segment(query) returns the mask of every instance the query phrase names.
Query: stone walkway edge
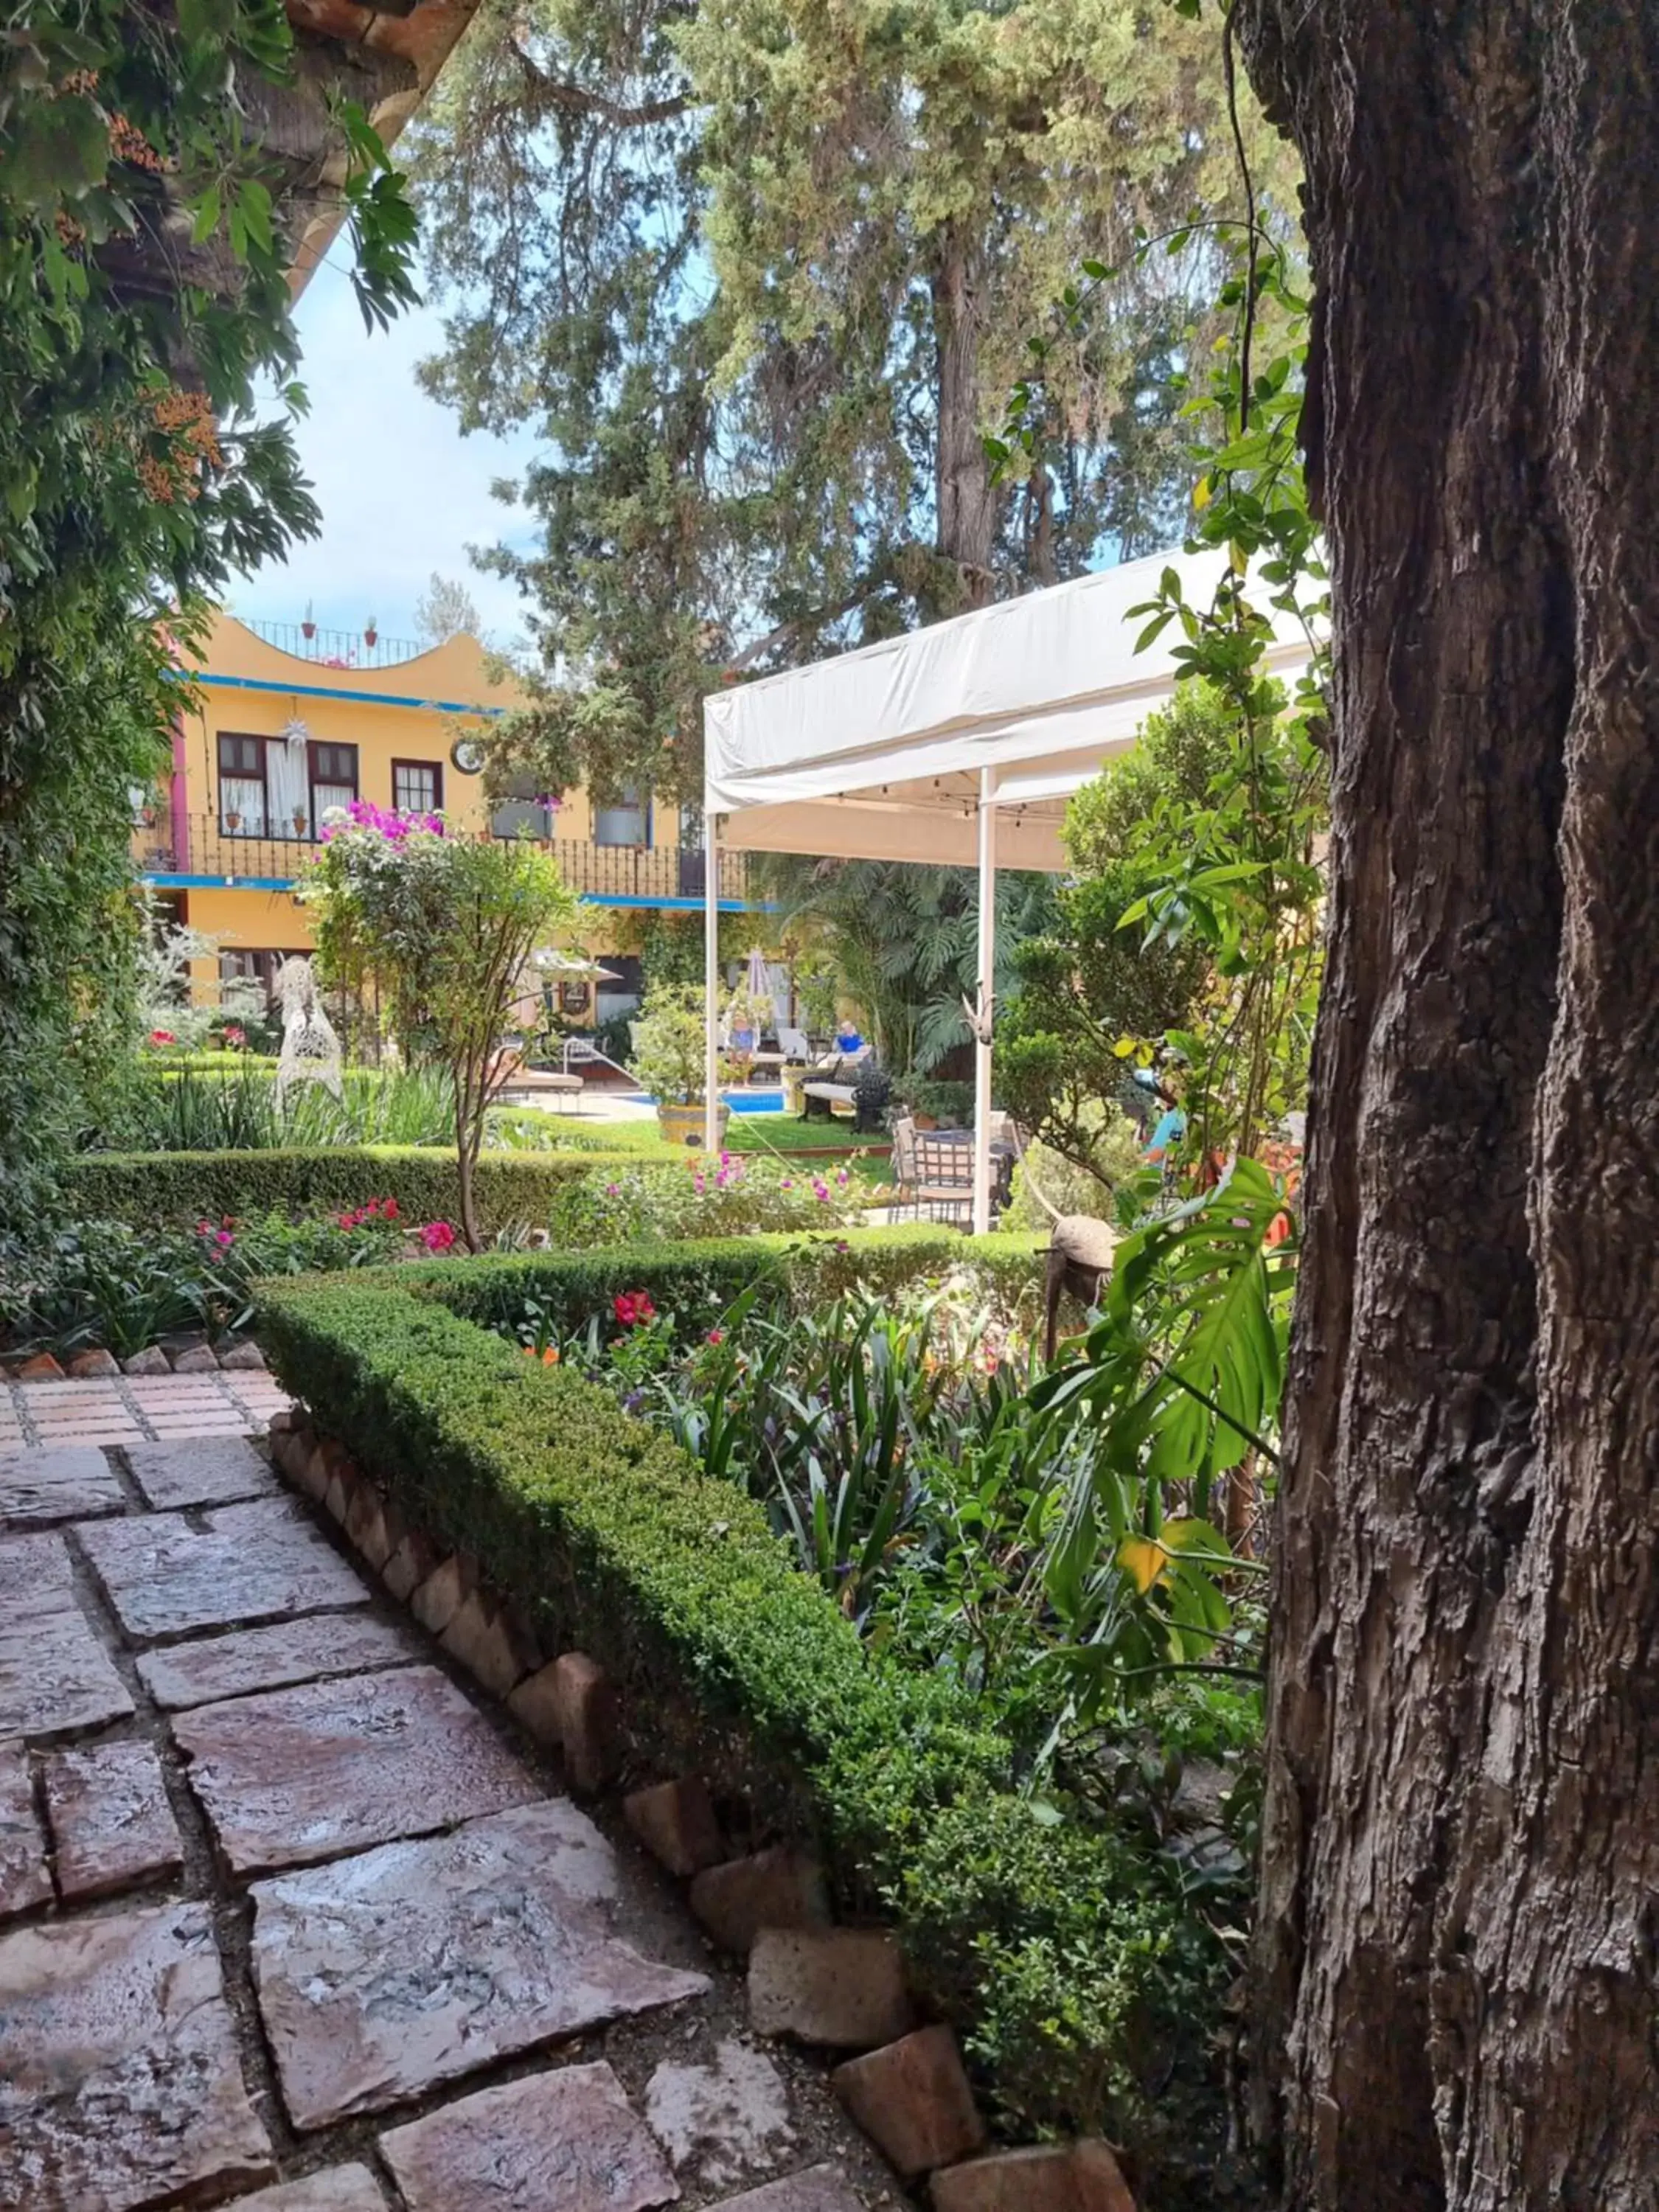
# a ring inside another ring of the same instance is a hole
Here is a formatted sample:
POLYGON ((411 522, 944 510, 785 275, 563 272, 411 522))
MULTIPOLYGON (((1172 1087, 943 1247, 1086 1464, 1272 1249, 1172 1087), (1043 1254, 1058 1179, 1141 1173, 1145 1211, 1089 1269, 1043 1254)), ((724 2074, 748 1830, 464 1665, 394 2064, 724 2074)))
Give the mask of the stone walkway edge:
POLYGON ((363 1514, 319 1516, 282 1486, 255 1438, 272 1416, 291 1438, 293 1417, 270 1379, 255 1372, 0 1388, 0 2203, 36 2212, 149 2212, 191 2205, 243 2212, 874 2212, 909 2201, 848 2115, 823 2053, 757 2033, 744 1981, 629 1832, 644 1827, 703 1858, 725 1849, 696 1838, 696 1790, 659 1784, 627 1822, 562 1794, 566 1765, 487 1689, 449 1620, 438 1643, 392 1601, 390 1550, 372 1582, 344 1554, 346 1518, 362 1566, 377 1547, 363 1514))
MULTIPOLYGON (((690 1909, 718 1946, 746 1960, 749 2022, 759 2034, 843 2055, 830 2079, 841 2102, 906 2184, 927 2186, 936 2212, 1136 2212, 1113 2146, 1096 2139, 992 2150, 952 2029, 918 2017, 896 1942, 884 1929, 834 1926, 823 1875, 804 1854, 779 1845, 745 1857, 730 1853, 705 1782, 694 1773, 636 1787, 620 1800, 623 1821, 667 1873, 686 1882, 690 1909)), ((343 1443, 318 1432, 298 1408, 273 1423, 272 1455, 289 1480, 335 1522, 365 1564, 483 1689, 498 1698, 544 1747, 562 1756, 571 1785, 589 1798, 613 1791, 626 1766, 625 1715, 605 1670, 583 1652, 546 1653, 523 1612, 486 1586, 475 1559, 441 1550, 354 1461, 343 1443)), ((744 2212, 774 2212, 772 2206, 743 2199, 744 2212)), ((801 2212, 821 2212, 817 2196, 801 2201, 801 2212)), ((788 2212, 787 2185, 775 2211, 788 2212)))

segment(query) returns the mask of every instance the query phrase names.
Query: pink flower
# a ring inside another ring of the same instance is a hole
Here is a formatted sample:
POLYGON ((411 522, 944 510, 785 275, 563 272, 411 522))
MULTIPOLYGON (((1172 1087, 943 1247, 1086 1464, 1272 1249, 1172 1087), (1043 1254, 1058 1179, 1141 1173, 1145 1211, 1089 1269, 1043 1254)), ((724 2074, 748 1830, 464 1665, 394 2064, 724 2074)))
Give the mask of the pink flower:
POLYGON ((656 1310, 647 1291, 618 1293, 613 1300, 613 1312, 618 1324, 626 1328, 651 1322, 656 1318, 656 1310))
POLYGON ((723 1329, 717 1328, 708 1332, 707 1340, 709 1345, 718 1346, 725 1341, 726 1333, 723 1329))
POLYGON ((694 1188, 698 1194, 702 1194, 706 1189, 706 1181, 702 1174, 699 1173, 694 1176, 694 1188))
POLYGON ((605 1185, 605 1195, 614 1197, 619 1194, 620 1189, 619 1183, 613 1182, 605 1185))
POLYGON ((233 1246, 235 1241, 232 1233, 227 1230, 222 1229, 215 1232, 214 1242, 220 1249, 227 1249, 233 1246))
POLYGON ((453 1247, 456 1240, 454 1229, 446 1221, 434 1221, 421 1226, 417 1231, 420 1239, 429 1251, 434 1253, 447 1252, 453 1247))
POLYGON ((222 1032, 224 1046, 231 1049, 238 1049, 246 1046, 246 1032, 240 1026, 228 1025, 222 1032))
POLYGON ((148 1042, 154 1047, 171 1046, 177 1042, 175 1034, 164 1029, 156 1028, 149 1032, 148 1042))

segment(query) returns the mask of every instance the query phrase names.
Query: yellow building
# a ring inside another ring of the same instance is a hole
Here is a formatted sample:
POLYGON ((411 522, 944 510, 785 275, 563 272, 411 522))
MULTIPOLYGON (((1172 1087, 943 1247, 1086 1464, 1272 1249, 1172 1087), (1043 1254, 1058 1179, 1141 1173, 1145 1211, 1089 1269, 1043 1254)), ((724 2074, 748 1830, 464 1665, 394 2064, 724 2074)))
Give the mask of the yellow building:
MULTIPOLYGON (((294 892, 329 810, 360 798, 389 808, 442 811, 452 827, 475 834, 534 835, 592 911, 584 942, 619 975, 593 1001, 581 983, 564 987, 566 1014, 602 1018, 631 1001, 640 984, 623 916, 643 910, 701 912, 704 884, 701 823, 636 793, 624 805, 594 809, 583 791, 563 793, 555 806, 533 792, 490 814, 483 799, 477 735, 517 699, 510 681, 493 683, 483 647, 465 635, 430 649, 377 635, 253 623, 218 616, 196 679, 200 705, 182 712, 175 724, 171 784, 144 812, 137 835, 142 874, 179 921, 219 940, 219 974, 271 979, 282 957, 312 947, 311 918, 294 892)), ((737 910, 745 903, 740 856, 722 855, 724 904, 737 910)), ((195 975, 198 998, 209 995, 214 979, 210 963, 195 975)))

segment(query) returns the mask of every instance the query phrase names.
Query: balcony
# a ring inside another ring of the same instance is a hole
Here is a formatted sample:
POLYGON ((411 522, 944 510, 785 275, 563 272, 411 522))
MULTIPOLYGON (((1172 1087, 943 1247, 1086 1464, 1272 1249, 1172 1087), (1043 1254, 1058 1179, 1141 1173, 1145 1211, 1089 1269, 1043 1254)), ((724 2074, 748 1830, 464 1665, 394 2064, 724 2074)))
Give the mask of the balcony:
POLYGON ((325 668, 338 670, 381 669, 401 664, 433 649, 429 642, 387 636, 376 632, 372 646, 365 631, 347 631, 309 624, 287 623, 237 617, 241 626, 276 649, 325 668))
MULTIPOLYGON (((307 836, 270 836, 229 830, 215 816, 189 817, 185 848, 177 849, 167 819, 135 828, 133 852, 142 873, 148 877, 186 877, 216 882, 288 887, 304 873, 319 845, 307 836)), ((536 841, 538 848, 550 854, 570 888, 594 902, 627 904, 702 899, 705 887, 705 855, 701 848, 609 846, 570 840, 536 841)), ((745 902, 748 897, 746 855, 721 853, 720 895, 723 901, 745 902)))

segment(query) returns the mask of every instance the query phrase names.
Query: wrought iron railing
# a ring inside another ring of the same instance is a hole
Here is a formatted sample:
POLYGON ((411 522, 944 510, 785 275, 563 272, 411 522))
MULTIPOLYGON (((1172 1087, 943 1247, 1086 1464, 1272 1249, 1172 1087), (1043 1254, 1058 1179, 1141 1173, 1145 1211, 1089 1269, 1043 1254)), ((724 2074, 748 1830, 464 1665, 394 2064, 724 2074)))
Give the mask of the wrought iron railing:
POLYGON ((349 631, 304 623, 276 623, 238 617, 243 626, 274 648, 313 663, 338 669, 377 669, 399 664, 432 649, 429 642, 389 636, 366 629, 349 631))
MULTIPOLYGON (((177 840, 167 817, 134 830, 134 851, 142 872, 147 875, 192 874, 232 882, 291 883, 303 874, 319 843, 309 832, 283 836, 264 834, 214 816, 190 816, 183 841, 177 840)), ((620 901, 702 897, 704 894, 706 857, 701 848, 609 846, 573 840, 538 841, 539 848, 552 854, 566 882, 580 894, 620 901)), ((726 900, 749 896, 745 855, 720 854, 720 896, 726 900)))

